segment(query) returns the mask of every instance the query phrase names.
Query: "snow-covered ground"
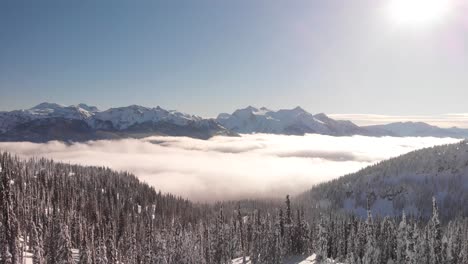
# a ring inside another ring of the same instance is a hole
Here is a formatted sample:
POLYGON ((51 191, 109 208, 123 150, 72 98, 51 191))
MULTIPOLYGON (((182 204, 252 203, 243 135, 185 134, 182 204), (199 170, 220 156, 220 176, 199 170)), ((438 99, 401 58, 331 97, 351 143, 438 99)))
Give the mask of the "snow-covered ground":
MULTIPOLYGON (((319 263, 315 261, 316 255, 314 254, 308 257, 304 256, 297 256, 289 257, 284 260, 284 264, 317 264, 319 263)), ((248 264, 252 264, 251 263, 248 256, 246 259, 246 263, 243 262, 243 258, 241 257, 242 258, 237 258, 232 260, 232 264, 248 264)), ((323 263, 336 264, 341 264, 331 260, 329 259, 325 261, 320 262, 323 263)), ((346 263, 340 263, 344 264, 346 263)))

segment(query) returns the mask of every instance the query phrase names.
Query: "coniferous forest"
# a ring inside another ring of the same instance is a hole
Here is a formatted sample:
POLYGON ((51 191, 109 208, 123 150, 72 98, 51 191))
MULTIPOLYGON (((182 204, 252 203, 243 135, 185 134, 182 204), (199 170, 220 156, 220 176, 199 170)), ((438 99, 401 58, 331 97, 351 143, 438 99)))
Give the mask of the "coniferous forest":
POLYGON ((0 157, 1 196, 0 255, 1 264, 21 263, 28 253, 34 264, 55 263, 95 263, 99 264, 108 263, 168 263, 230 263, 233 258, 243 258, 254 263, 279 264, 289 256, 308 255, 315 253, 318 261, 332 259, 339 262, 352 264, 395 263, 433 264, 446 263, 468 263, 468 219, 460 217, 441 223, 437 201, 433 199, 432 217, 427 218, 409 216, 395 217, 373 217, 371 209, 365 218, 323 210, 310 213, 310 209, 304 211, 305 204, 296 205, 287 195, 285 202, 258 203, 250 202, 248 207, 246 201, 219 203, 213 205, 199 204, 168 194, 162 194, 146 184, 139 182, 135 176, 123 172, 119 173, 106 168, 81 166, 58 163, 44 159, 23 160, 3 152, 0 157))

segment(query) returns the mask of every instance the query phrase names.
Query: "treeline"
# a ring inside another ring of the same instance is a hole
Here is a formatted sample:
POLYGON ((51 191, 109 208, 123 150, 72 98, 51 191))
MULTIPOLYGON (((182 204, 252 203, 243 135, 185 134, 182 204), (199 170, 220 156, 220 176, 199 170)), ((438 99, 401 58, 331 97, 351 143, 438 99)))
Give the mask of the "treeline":
POLYGON ((253 263, 278 264, 290 255, 309 255, 316 252, 318 259, 330 258, 350 264, 359 263, 419 263, 423 264, 458 263, 468 263, 468 221, 462 218, 453 220, 444 225, 439 222, 439 209, 434 198, 432 216, 429 221, 410 217, 373 219, 370 210, 366 219, 331 213, 321 213, 319 217, 306 216, 303 209, 292 206, 288 196, 285 204, 275 209, 259 209, 238 207, 227 212, 222 207, 195 204, 183 199, 159 193, 127 173, 117 173, 104 168, 75 166, 58 163, 43 159, 23 161, 4 153, 0 157, 0 195, 1 200, 0 229, 0 263, 22 263, 25 252, 32 255, 34 264, 77 263, 175 264, 194 263, 200 264, 230 263, 233 258, 244 257, 253 263))

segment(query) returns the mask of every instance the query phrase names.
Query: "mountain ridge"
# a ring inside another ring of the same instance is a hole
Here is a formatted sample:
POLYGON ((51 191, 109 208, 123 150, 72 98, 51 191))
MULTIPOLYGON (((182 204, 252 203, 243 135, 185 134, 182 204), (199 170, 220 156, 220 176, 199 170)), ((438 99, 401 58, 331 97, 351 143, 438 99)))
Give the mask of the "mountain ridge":
POLYGON ((23 141, 42 142, 51 140, 78 141, 102 139, 114 139, 132 137, 141 137, 153 135, 184 136, 205 139, 218 135, 234 136, 238 135, 221 126, 214 119, 204 119, 198 116, 186 114, 173 110, 166 110, 158 106, 154 108, 132 105, 125 107, 111 108, 107 110, 101 111, 96 107, 81 103, 76 105, 67 106, 44 102, 29 109, 6 112, 0 112, 0 141, 23 141))
POLYGON ((266 107, 257 108, 252 106, 235 110, 232 114, 222 113, 215 118, 206 118, 177 111, 164 109, 159 106, 149 107, 134 105, 123 107, 116 107, 105 110, 100 110, 96 107, 82 103, 68 106, 45 102, 28 109, 0 112, 0 141, 26 141, 41 142, 51 140, 78 141, 102 139, 114 139, 132 137, 141 137, 153 135, 184 136, 203 139, 208 139, 216 135, 235 136, 242 134, 263 133, 289 135, 320 134, 334 136, 353 136, 358 135, 379 137, 384 136, 407 137, 417 137, 422 136, 468 138, 468 129, 455 128, 442 128, 419 122, 397 122, 384 125, 364 126, 359 126, 348 120, 338 120, 331 118, 324 113, 311 114, 299 106, 289 109, 272 110, 266 107))

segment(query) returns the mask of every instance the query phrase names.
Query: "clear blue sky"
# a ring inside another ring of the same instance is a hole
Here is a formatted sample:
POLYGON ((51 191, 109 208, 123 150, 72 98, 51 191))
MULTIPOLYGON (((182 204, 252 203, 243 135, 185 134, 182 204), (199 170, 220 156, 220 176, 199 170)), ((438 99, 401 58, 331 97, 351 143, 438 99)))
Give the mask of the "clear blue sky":
POLYGON ((237 0, 233 1, 207 0, 136 0, 56 0, 2 0, 0 4, 0 110, 27 108, 43 101, 71 104, 83 102, 103 108, 136 104, 169 108, 204 116, 214 116, 218 113, 250 105, 284 108, 300 105, 311 112, 343 113, 428 114, 456 112, 468 112, 468 20, 468 10, 464 0, 455 0, 459 5, 443 22, 417 27, 392 23, 385 14, 386 0, 281 0, 237 0))

